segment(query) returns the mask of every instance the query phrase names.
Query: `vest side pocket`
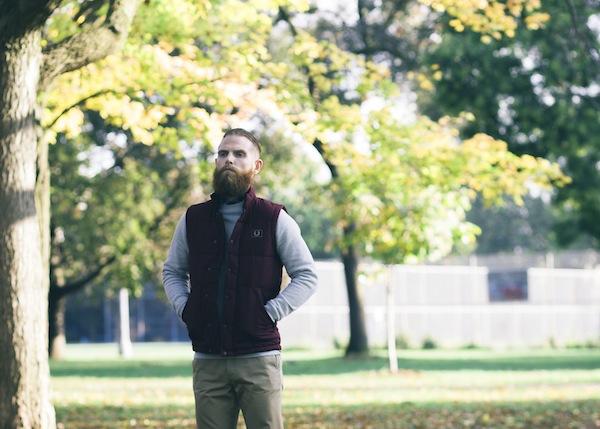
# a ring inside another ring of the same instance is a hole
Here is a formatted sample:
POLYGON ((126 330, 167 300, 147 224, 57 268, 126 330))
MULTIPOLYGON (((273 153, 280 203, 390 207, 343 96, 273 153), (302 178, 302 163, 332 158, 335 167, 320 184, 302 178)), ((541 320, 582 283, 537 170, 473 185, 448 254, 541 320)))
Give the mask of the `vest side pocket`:
POLYGON ((257 340, 259 341, 273 339, 275 325, 266 311, 265 306, 265 300, 261 289, 253 288, 238 288, 238 305, 243 305, 247 308, 236 312, 237 322, 236 327, 240 336, 246 340, 257 340))

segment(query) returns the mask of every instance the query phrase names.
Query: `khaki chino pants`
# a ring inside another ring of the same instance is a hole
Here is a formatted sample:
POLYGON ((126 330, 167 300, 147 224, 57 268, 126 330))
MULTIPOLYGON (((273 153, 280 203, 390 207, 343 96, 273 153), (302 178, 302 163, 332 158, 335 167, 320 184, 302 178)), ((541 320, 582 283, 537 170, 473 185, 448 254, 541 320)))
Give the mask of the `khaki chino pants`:
POLYGON ((196 420, 198 429, 236 429, 238 418, 241 409, 247 429, 283 429, 283 422, 281 409, 282 385, 283 378, 282 371, 281 355, 244 358, 202 359, 193 359, 193 386, 196 408, 196 420))

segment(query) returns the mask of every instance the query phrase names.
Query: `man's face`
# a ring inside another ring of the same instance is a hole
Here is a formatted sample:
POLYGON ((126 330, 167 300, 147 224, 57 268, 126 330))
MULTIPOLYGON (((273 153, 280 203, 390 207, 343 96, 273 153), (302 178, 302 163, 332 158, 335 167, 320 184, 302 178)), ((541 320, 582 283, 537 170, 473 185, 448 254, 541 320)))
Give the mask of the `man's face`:
POLYGON ((213 179, 213 184, 216 192, 226 198, 235 198, 244 194, 249 188, 253 181, 254 176, 259 172, 262 167, 263 163, 259 156, 258 149, 246 138, 242 136, 230 135, 223 139, 218 148, 213 179))

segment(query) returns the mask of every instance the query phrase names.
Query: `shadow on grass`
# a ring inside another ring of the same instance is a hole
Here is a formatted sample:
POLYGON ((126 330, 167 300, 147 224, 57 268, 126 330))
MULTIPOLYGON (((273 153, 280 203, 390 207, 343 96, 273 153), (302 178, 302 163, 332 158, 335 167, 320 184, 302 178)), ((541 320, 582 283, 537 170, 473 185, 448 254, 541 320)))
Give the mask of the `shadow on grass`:
POLYGON ((87 377, 110 378, 157 378, 188 377, 192 377, 192 367, 191 360, 167 360, 162 362, 143 360, 109 360, 91 361, 87 360, 83 361, 54 361, 50 363, 52 377, 87 377))
MULTIPOLYGON (((342 427, 363 428, 455 428, 470 427, 505 429, 523 428, 534 429, 561 428, 583 428, 590 429, 600 427, 600 401, 590 400, 588 401, 496 403, 492 402, 478 403, 430 403, 366 404, 328 407, 324 407, 314 404, 309 406, 284 408, 284 417, 287 429, 314 428, 338 428, 342 427)), ((192 406, 171 405, 157 406, 115 406, 99 404, 64 406, 56 405, 58 428, 99 429, 158 427, 163 428, 195 428, 195 424, 192 406)))
MULTIPOLYGON (((398 360, 399 370, 422 371, 459 371, 463 370, 476 371, 525 371, 544 370, 549 371, 572 370, 591 370, 600 369, 600 350, 587 351, 532 353, 499 354, 492 352, 461 352, 456 354, 439 351, 413 354, 409 353, 401 354, 398 360)), ((51 362, 51 374, 55 377, 99 377, 146 378, 191 377, 191 359, 158 361, 142 360, 112 360, 51 362)), ((311 358, 308 352, 306 357, 284 359, 284 374, 289 375, 333 375, 367 371, 387 370, 388 364, 387 357, 375 357, 348 359, 341 357, 311 358)))
MULTIPOLYGON (((442 352, 424 353, 415 358, 401 357, 397 360, 399 370, 422 371, 459 371, 463 370, 476 371, 527 371, 544 370, 549 371, 572 370, 589 370, 600 369, 600 351, 593 353, 569 354, 559 354, 555 355, 550 352, 543 355, 538 354, 531 356, 522 355, 495 357, 495 353, 489 352, 482 358, 480 353, 470 357, 468 353, 461 354, 460 357, 450 358, 442 352)), ((387 358, 381 357, 371 357, 362 359, 329 358, 312 360, 293 360, 285 361, 284 369, 285 375, 332 375, 363 371, 372 371, 385 370, 389 367, 387 358)))
POLYGON ((63 406, 57 403, 55 407, 58 429, 68 429, 72 428, 83 429, 93 429, 142 428, 146 427, 161 428, 183 428, 195 429, 196 425, 193 407, 186 407, 166 404, 162 406, 141 406, 137 405, 119 406, 100 404, 79 405, 63 406))

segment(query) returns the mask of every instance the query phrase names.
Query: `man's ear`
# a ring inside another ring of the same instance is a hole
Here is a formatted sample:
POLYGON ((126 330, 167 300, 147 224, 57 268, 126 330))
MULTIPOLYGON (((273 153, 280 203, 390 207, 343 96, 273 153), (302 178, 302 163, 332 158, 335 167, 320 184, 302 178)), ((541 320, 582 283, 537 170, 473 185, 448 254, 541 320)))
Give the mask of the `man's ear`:
POLYGON ((260 159, 255 160, 254 163, 254 174, 258 174, 261 169, 262 169, 263 163, 262 159, 258 158, 260 159))

